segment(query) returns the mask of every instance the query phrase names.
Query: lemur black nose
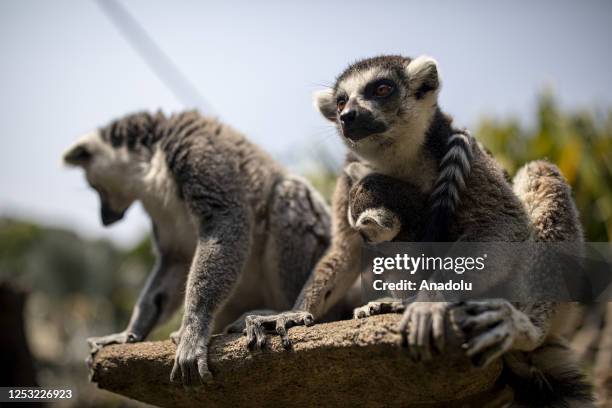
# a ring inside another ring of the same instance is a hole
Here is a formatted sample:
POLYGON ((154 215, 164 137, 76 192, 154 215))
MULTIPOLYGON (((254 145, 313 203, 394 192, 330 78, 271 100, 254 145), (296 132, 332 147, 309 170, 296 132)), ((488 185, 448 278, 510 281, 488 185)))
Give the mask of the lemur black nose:
POLYGON ((351 109, 343 113, 340 117, 341 121, 345 123, 346 124, 352 122, 356 118, 357 114, 356 110, 351 109))

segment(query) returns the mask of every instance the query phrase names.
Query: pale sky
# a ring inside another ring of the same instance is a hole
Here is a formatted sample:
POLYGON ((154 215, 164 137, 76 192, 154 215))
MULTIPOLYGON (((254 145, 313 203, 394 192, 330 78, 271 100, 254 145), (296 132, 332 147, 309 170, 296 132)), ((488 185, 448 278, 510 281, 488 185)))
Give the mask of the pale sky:
MULTIPOLYGON (((333 132, 312 108, 311 93, 331 81, 350 61, 382 53, 429 54, 438 60, 443 78, 441 104, 461 125, 473 126, 483 114, 528 119, 532 113, 537 92, 551 86, 565 108, 612 107, 612 2, 608 1, 393 1, 237 1, 233 2, 127 0, 122 3, 205 98, 216 114, 284 162, 293 162, 295 157, 316 160, 316 149, 323 147, 339 152, 342 148, 333 132)), ((161 108, 168 113, 185 108, 154 74, 94 1, 62 0, 58 1, 2 0, 0 10, 0 215, 18 216, 70 228, 87 237, 108 237, 121 244, 132 244, 149 230, 148 221, 139 208, 131 209, 125 221, 111 228, 103 228, 99 221, 97 199, 79 172, 59 166, 60 153, 78 136, 114 118, 136 110, 161 108)))

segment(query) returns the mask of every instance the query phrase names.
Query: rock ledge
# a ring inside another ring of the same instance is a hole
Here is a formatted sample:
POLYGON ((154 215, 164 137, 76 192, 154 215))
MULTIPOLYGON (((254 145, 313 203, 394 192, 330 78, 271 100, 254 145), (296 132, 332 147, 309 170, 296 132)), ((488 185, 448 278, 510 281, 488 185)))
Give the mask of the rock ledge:
POLYGON ((449 326, 448 353, 425 364, 412 362, 405 351, 398 346, 398 335, 395 329, 399 315, 383 315, 360 320, 341 321, 316 325, 309 328, 295 327, 288 332, 295 346, 292 351, 285 351, 275 336, 266 351, 250 352, 246 350, 244 337, 240 335, 218 335, 213 338, 210 349, 209 365, 215 381, 210 385, 189 389, 169 383, 169 377, 176 347, 170 341, 108 346, 96 354, 92 368, 92 379, 101 388, 136 400, 163 407, 192 407, 279 406, 302 407, 318 405, 329 406, 445 406, 449 403, 479 406, 484 401, 491 400, 495 383, 501 372, 501 363, 497 362, 483 369, 474 368, 459 350, 460 339, 456 337, 457 331, 449 326))

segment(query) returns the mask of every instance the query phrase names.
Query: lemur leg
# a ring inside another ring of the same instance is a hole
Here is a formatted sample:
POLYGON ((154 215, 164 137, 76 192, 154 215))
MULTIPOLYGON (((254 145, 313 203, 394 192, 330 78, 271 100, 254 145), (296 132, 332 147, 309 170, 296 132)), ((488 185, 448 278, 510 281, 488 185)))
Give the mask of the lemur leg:
POLYGON ((183 260, 162 252, 155 267, 149 276, 139 296, 127 328, 122 332, 105 336, 89 338, 88 342, 92 353, 96 353, 99 349, 107 345, 138 342, 144 340, 156 325, 165 321, 177 310, 181 302, 185 283, 189 266, 183 260))
POLYGON ((394 313, 402 313, 405 311, 406 305, 400 300, 392 298, 383 298, 378 300, 369 302, 365 305, 354 309, 353 312, 353 317, 356 319, 366 318, 367 317, 376 315, 394 313))
POLYGON ((463 346, 467 354, 477 366, 485 366, 508 351, 531 351, 542 345, 549 331, 550 323, 555 304, 542 302, 534 304, 527 304, 515 305, 503 299, 492 299, 490 300, 460 302, 452 307, 462 308, 462 312, 456 315, 464 317, 454 319, 464 333, 466 340, 463 346))
POLYGON ((248 257, 251 244, 251 227, 249 217, 243 208, 229 208, 202 223, 194 257, 187 281, 185 301, 185 310, 180 331, 174 365, 170 377, 172 382, 182 382, 186 386, 210 381, 212 376, 208 368, 207 354, 210 337, 210 330, 214 312, 227 297, 238 280, 248 257))
POLYGON ((266 346, 266 332, 273 331, 280 335, 285 348, 291 348, 291 343, 287 334, 287 329, 296 325, 310 325, 320 318, 339 300, 345 295, 359 275, 360 268, 362 239, 358 232, 352 229, 348 223, 347 215, 347 201, 349 185, 349 181, 346 175, 342 175, 338 180, 333 200, 333 230, 331 246, 317 263, 300 293, 291 311, 269 316, 249 316, 246 321, 247 347, 252 348, 261 348, 266 346))

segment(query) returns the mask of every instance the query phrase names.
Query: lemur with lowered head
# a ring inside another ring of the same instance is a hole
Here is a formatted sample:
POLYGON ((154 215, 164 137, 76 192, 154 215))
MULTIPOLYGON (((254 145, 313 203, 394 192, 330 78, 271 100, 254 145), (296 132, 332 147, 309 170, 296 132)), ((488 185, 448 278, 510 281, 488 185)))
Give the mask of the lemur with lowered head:
POLYGON ((285 310, 293 304, 311 271, 328 246, 330 233, 330 217, 328 207, 318 193, 303 179, 292 175, 265 153, 232 128, 214 119, 203 117, 194 110, 169 116, 161 114, 135 113, 119 119, 81 139, 63 155, 66 164, 83 168, 89 185, 99 194, 102 223, 107 226, 120 220, 133 202, 140 201, 151 219, 157 262, 141 292, 126 329, 120 333, 89 339, 93 352, 107 344, 143 341, 155 326, 169 318, 184 299, 184 313, 180 330, 172 337, 178 345, 171 379, 188 386, 211 379, 206 359, 210 335, 229 325, 235 331, 242 332, 245 313, 257 309, 285 310))
MULTIPOLYGON (((443 240, 485 242, 512 242, 535 241, 537 237, 525 205, 513 191, 505 173, 490 155, 465 132, 454 129, 450 118, 441 111, 437 103, 440 81, 436 62, 427 56, 414 59, 398 56, 381 56, 360 61, 352 65, 339 76, 333 88, 316 94, 315 102, 324 117, 335 123, 351 151, 346 163, 359 162, 374 172, 412 184, 420 193, 429 197, 423 217, 428 217, 423 240, 430 240, 431 222, 442 219, 443 233, 432 235, 443 240)), ((354 223, 360 221, 349 214, 351 178, 346 172, 339 177, 332 200, 333 230, 331 246, 316 267, 291 311, 272 316, 248 316, 246 320, 247 345, 262 347, 266 344, 266 330, 275 329, 286 347, 291 346, 286 329, 292 325, 311 324, 338 300, 359 274, 363 238, 354 223)), ((501 298, 487 301, 468 302, 463 306, 473 318, 467 325, 491 328, 469 342, 467 352, 479 364, 487 364, 509 350, 527 353, 528 358, 555 330, 550 330, 555 316, 562 319, 561 306, 549 303, 530 304, 520 310, 501 298)), ((412 356, 420 361, 431 358, 433 349, 442 350, 444 345, 444 323, 450 304, 417 297, 417 301, 407 305, 399 328, 412 356)), ((566 207, 574 210, 566 215, 575 221, 575 210, 570 198, 566 207)), ((582 240, 578 234, 568 239, 582 240)))

